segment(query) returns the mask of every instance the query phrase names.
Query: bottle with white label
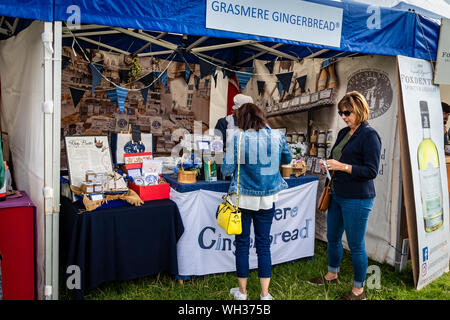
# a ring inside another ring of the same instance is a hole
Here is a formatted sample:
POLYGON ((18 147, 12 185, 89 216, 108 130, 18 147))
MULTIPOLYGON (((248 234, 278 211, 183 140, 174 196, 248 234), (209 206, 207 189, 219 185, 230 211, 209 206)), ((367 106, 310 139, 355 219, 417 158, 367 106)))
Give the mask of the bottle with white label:
POLYGON ((440 228, 443 224, 442 186, 441 181, 439 160, 438 151, 435 144, 431 139, 430 124, 430 120, 428 106, 426 101, 420 101, 420 109, 423 132, 423 139, 418 148, 418 160, 421 194, 424 222, 424 227, 426 232, 432 232, 440 228))

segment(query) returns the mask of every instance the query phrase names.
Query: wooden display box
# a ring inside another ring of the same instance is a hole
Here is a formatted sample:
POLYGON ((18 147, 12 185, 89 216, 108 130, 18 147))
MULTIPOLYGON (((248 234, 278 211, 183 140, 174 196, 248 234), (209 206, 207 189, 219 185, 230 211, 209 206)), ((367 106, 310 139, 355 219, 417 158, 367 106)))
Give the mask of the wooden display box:
POLYGON ((168 183, 155 185, 143 186, 139 186, 133 183, 129 183, 129 188, 135 191, 140 197, 143 201, 146 201, 162 199, 168 199, 170 196, 170 184, 168 183))

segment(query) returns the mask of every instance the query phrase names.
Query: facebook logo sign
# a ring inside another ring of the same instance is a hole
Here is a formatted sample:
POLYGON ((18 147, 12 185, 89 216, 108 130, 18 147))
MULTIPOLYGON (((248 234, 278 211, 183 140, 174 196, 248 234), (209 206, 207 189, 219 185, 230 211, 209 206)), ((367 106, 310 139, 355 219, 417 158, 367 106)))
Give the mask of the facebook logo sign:
POLYGON ((423 250, 423 262, 427 261, 428 259, 428 247, 424 247, 423 250))

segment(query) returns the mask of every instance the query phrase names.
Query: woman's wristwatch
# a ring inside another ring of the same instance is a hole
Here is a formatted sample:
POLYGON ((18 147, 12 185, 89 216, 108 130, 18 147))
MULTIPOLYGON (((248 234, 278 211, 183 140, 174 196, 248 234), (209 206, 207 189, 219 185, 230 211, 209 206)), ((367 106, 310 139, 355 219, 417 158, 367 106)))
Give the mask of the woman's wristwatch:
POLYGON ((347 163, 345 166, 345 170, 348 174, 349 170, 349 166, 347 163))

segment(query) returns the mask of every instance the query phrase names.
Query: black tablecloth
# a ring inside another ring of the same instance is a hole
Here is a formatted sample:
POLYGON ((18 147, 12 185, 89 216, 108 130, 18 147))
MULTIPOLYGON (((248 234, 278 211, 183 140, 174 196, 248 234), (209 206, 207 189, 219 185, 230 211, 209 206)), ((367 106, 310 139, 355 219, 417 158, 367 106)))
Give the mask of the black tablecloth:
MULTIPOLYGON (((106 281, 117 280, 128 280, 156 274, 160 272, 167 272, 176 276, 178 272, 177 253, 177 242, 185 230, 177 205, 169 199, 150 201, 139 207, 129 206, 95 210, 91 212, 85 212, 83 206, 78 203, 73 203, 65 197, 61 197, 60 233, 61 245, 61 263, 64 271, 64 282, 75 273, 67 273, 67 267, 72 265, 79 266, 81 273, 81 289, 72 289, 75 298, 82 299, 86 289, 93 288, 106 281)), ((68 281, 74 283, 73 278, 68 281)))

